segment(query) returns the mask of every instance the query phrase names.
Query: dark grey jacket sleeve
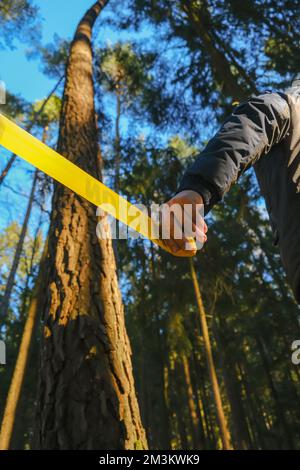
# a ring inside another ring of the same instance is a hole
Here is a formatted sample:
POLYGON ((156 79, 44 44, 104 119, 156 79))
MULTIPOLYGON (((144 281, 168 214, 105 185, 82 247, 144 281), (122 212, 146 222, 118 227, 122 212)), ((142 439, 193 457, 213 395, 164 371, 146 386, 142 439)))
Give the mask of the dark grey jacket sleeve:
POLYGON ((240 104, 223 124, 221 128, 204 149, 184 175, 179 185, 178 192, 187 189, 193 190, 199 193, 204 199, 206 213, 219 201, 243 172, 260 158, 264 154, 268 153, 272 146, 280 142, 287 134, 290 124, 290 114, 289 105, 282 94, 267 92, 256 97, 252 97, 240 104))

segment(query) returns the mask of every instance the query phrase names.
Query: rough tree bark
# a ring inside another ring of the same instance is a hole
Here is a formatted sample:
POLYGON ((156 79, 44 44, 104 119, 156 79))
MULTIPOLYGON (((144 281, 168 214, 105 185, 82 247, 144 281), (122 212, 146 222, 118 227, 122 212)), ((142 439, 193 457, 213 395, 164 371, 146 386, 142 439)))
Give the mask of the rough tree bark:
MULTIPOLYGON (((47 260, 43 311, 44 325, 44 338, 42 347, 38 421, 39 431, 38 442, 41 449, 125 449, 146 448, 147 444, 135 392, 131 361, 131 350, 125 327, 123 307, 117 279, 111 240, 98 240, 96 234, 97 220, 94 207, 66 188, 56 185, 54 192, 49 238, 49 256, 47 260)), ((91 39, 94 22, 107 2, 98 0, 87 12, 79 24, 72 44, 67 68, 59 135, 58 151, 92 175, 100 177, 98 137, 95 116, 91 39)))

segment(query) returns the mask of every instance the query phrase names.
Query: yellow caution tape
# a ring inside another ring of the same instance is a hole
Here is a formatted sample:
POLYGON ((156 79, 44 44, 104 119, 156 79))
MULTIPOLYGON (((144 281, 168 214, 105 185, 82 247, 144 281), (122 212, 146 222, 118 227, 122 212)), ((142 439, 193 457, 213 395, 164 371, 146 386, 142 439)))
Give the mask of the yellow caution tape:
POLYGON ((152 239, 152 234, 156 234, 155 227, 155 222, 145 213, 109 188, 101 182, 84 171, 67 159, 37 139, 4 116, 0 114, 0 144, 11 152, 19 156, 43 172, 68 188, 97 206, 99 206, 111 215, 165 250, 170 252, 163 240, 153 237, 152 239))

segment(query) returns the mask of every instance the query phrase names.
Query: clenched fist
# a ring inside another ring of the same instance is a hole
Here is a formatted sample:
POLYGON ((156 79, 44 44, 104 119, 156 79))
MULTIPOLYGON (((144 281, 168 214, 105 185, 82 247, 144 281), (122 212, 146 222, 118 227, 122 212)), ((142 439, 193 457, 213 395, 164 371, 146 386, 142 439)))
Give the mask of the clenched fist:
POLYGON ((201 248, 207 239, 207 226, 204 220, 204 210, 203 199, 197 192, 190 190, 184 190, 176 195, 165 204, 161 212, 161 218, 160 222, 161 228, 161 235, 167 247, 175 256, 186 257, 194 256, 199 248, 201 248))

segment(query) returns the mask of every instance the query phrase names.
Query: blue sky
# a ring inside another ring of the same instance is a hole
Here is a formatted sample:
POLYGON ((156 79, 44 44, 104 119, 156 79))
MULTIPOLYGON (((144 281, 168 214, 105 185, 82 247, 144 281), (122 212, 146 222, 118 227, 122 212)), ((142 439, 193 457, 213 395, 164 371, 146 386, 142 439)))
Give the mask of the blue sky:
MULTIPOLYGON (((20 95, 30 102, 43 99, 56 84, 56 80, 50 79, 44 75, 38 60, 28 60, 26 53, 29 46, 16 40, 14 49, 0 50, 0 80, 4 81, 7 89, 12 93, 20 95)), ((71 39, 75 31, 78 22, 84 13, 92 4, 91 0, 36 0, 35 3, 39 8, 42 19, 42 41, 44 45, 51 42, 55 33, 63 38, 71 39)), ((1 189, 0 206, 0 229, 4 227, 13 220, 18 220, 21 225, 27 201, 26 195, 29 194, 33 168, 18 158, 5 183, 6 187, 1 189), (25 194, 21 198, 18 193, 25 194)), ((101 28, 101 38, 105 42, 114 42, 117 38, 116 34, 109 28, 101 28)), ((2 147, 0 153, 0 171, 4 166, 9 156, 2 147)), ((5 107, 1 110, 5 113, 5 107)))
MULTIPOLYGON (((25 98, 31 101, 42 98, 49 93, 50 89, 54 86, 55 81, 48 78, 42 73, 40 65, 37 60, 27 60, 26 55, 27 45, 16 42, 16 49, 12 51, 10 50, 0 51, 0 78, 5 82, 8 89, 13 93, 20 94, 25 98)), ((40 13, 43 19, 42 24, 42 41, 44 45, 52 41, 55 33, 64 38, 71 38, 75 30, 77 23, 86 10, 91 6, 91 0, 36 0, 35 2, 40 9, 40 13)), ((115 39, 114 34, 110 31, 106 31, 106 36, 105 40, 115 39)))
MULTIPOLYGON (((0 50, 0 79, 4 81, 10 92, 20 95, 31 102, 46 96, 54 85, 55 81, 48 78, 42 73, 40 63, 36 60, 27 60, 26 55, 27 46, 16 40, 14 50, 0 50)), ((37 0, 36 3, 39 8, 42 19, 42 40, 43 44, 51 42, 55 33, 63 37, 72 37, 79 19, 92 2, 88 0, 73 1, 68 0, 37 0)), ((27 196, 30 191, 30 184, 33 168, 18 159, 6 180, 6 187, 1 189, 0 206, 0 224, 1 230, 15 219, 21 224, 24 216, 24 212, 27 204, 27 196), (18 193, 24 194, 23 198, 18 193)), ((1 148, 0 158, 0 168, 2 169, 9 155, 1 148)), ((30 228, 34 230, 34 216, 30 228)))
MULTIPOLYGON (((36 60, 27 60, 26 53, 29 46, 15 40, 16 49, 12 50, 0 50, 0 80, 4 81, 8 90, 12 93, 20 95, 31 102, 45 98, 56 83, 55 79, 51 80, 43 74, 40 62, 36 60)), ((79 20, 92 3, 92 0, 35 0, 35 3, 39 8, 42 19, 42 45, 52 42, 55 34, 66 39, 72 38, 79 20)), ((5 181, 9 188, 1 188, 0 203, 0 229, 12 221, 18 219, 21 225, 26 205, 26 194, 29 194, 33 168, 18 158, 16 164, 5 181), (24 197, 17 196, 16 192, 24 193, 24 197)), ((125 40, 136 36, 132 31, 117 33, 109 26, 101 27, 101 19, 106 17, 110 8, 106 8, 97 23, 96 32, 101 30, 101 43, 113 43, 120 39, 125 40)), ((156 40, 150 27, 145 27, 138 35, 139 39, 156 40)), ((9 156, 2 148, 0 154, 0 171, 4 166, 9 156)), ((122 120, 122 129, 126 131, 126 119, 122 120)), ((5 107, 1 110, 5 112, 5 107)))

